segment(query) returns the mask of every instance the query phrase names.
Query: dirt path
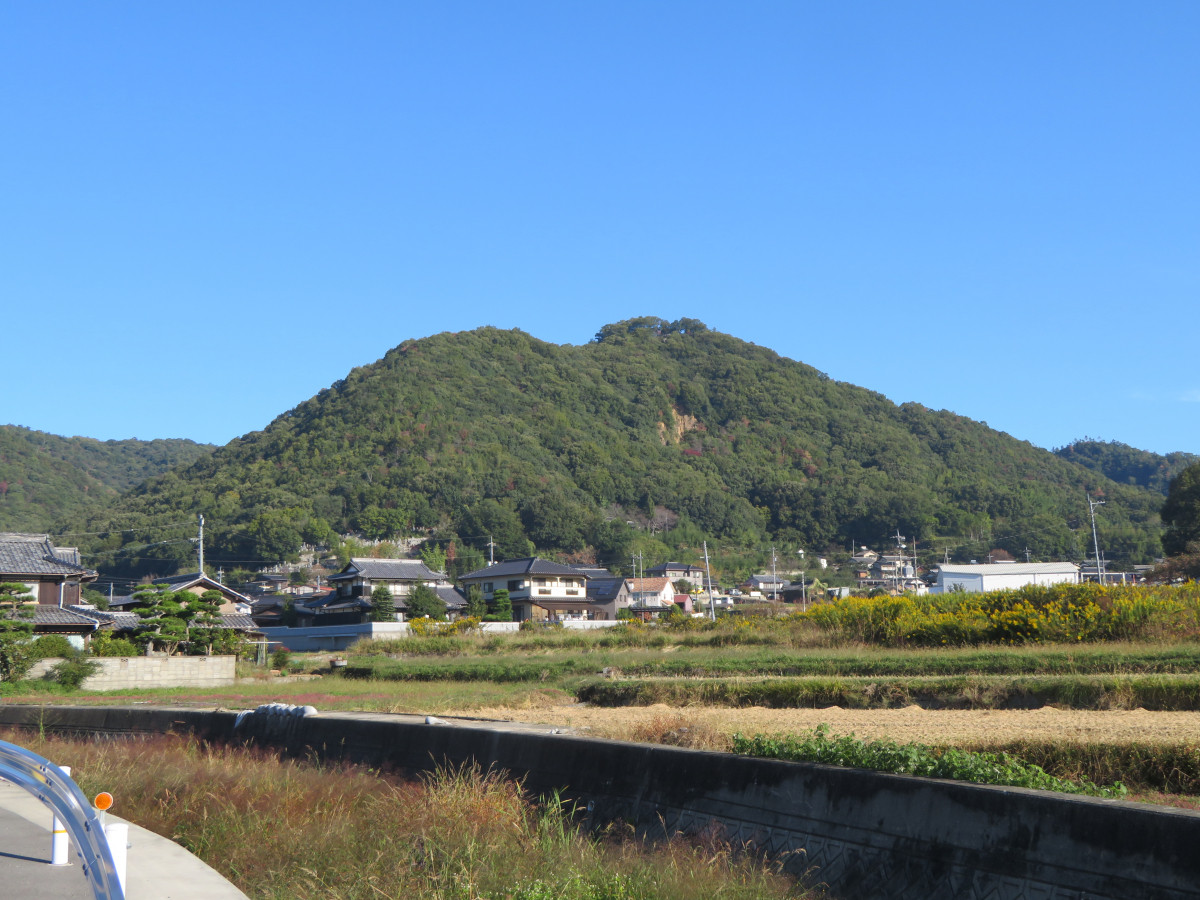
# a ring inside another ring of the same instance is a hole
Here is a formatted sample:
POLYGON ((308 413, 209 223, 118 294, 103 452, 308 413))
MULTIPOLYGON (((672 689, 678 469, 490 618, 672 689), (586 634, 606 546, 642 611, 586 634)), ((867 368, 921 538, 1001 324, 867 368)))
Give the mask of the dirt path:
POLYGON ((600 736, 627 737, 639 727, 653 726, 677 718, 723 733, 783 733, 807 730, 825 722, 836 733, 852 733, 865 738, 890 738, 897 741, 942 744, 1037 739, 1083 742, 1138 742, 1157 743, 1200 742, 1200 712, 1151 712, 1141 709, 1125 711, 1083 711, 1046 708, 1035 710, 927 710, 917 707, 886 710, 806 709, 728 708, 700 707, 672 708, 661 704, 648 707, 600 708, 566 704, 524 709, 488 708, 446 714, 474 718, 531 722, 589 731, 600 736))

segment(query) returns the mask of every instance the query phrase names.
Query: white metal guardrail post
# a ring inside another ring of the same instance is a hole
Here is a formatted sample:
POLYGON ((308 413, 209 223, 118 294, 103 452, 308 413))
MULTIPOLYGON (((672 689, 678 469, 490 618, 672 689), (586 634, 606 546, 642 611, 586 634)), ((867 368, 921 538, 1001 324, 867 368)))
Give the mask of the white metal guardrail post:
MULTIPOLYGON (((0 776, 33 794, 53 811, 57 819, 64 824, 83 861, 83 873, 97 900, 125 900, 124 888, 115 866, 112 852, 96 814, 79 788, 61 768, 29 750, 0 740, 0 776)), ((126 849, 122 840, 121 853, 126 849)))
MULTIPOLYGON (((52 818, 52 838, 51 865, 62 866, 69 865, 69 842, 66 827, 56 814, 52 818)), ((61 765, 60 770, 68 777, 71 773, 71 767, 61 765)))

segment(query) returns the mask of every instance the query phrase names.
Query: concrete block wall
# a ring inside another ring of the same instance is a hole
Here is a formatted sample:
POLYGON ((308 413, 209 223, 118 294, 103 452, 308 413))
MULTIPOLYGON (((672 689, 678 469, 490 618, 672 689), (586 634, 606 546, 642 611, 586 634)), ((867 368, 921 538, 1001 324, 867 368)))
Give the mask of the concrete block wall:
MULTIPOLYGON (((146 657, 99 657, 92 660, 100 665, 100 671, 86 679, 82 686, 84 690, 102 691, 124 689, 170 687, 201 687, 235 684, 235 671, 236 657, 231 655, 208 656, 146 657)), ((49 658, 38 662, 27 677, 37 678, 48 673, 61 659, 49 658)))
POLYGON ((107 733, 188 730, 215 741, 248 741, 276 746, 295 756, 319 755, 416 772, 447 761, 494 766, 521 778, 533 795, 558 791, 578 804, 593 824, 622 819, 650 835, 721 828, 728 838, 785 859, 788 868, 829 886, 829 897, 859 900, 1179 900, 1200 898, 1200 814, 1148 805, 926 779, 555 734, 519 726, 426 724, 421 717, 336 713, 304 718, 250 715, 237 727, 235 713, 182 709, 84 708, 0 706, 0 724, 107 733))

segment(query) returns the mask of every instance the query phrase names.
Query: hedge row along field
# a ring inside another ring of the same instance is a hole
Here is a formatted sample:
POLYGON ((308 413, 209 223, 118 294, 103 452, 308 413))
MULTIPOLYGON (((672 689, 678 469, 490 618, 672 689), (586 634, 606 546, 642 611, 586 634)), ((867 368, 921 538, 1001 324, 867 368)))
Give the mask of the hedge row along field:
POLYGON ((663 679, 594 681, 581 685, 576 692, 580 701, 606 707, 665 705, 679 707, 698 705, 739 707, 796 708, 899 708, 915 705, 933 709, 1034 709, 1049 705, 1075 709, 1142 709, 1160 711, 1200 711, 1200 675, 1070 676, 996 677, 965 675, 930 678, 880 679, 861 677, 739 679, 663 679))
MULTIPOLYGON (((431 656, 421 651, 403 659, 370 652, 369 641, 355 647, 345 673, 348 677, 406 681, 463 681, 528 682, 580 675, 593 676, 608 668, 608 675, 642 678, 768 677, 857 676, 877 678, 948 676, 966 673, 989 675, 1192 674, 1200 671, 1200 644, 1145 645, 1141 644, 1015 647, 923 650, 860 648, 852 651, 820 649, 792 652, 752 647, 711 650, 674 646, 668 653, 630 649, 578 653, 566 648, 468 658, 465 642, 452 655, 431 656)), ((423 640, 408 640, 408 647, 424 651, 423 640)))

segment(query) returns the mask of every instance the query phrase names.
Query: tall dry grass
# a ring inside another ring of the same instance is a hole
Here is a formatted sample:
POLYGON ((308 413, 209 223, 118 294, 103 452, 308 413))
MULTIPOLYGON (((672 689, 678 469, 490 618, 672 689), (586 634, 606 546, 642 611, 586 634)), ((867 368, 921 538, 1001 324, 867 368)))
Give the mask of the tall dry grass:
POLYGON ((352 766, 298 762, 261 751, 207 745, 172 735, 130 740, 83 740, 11 732, 2 736, 69 766, 86 794, 108 789, 118 798, 113 812, 175 840, 219 870, 252 897, 267 900, 422 898, 445 900, 621 900, 710 897, 734 900, 804 896, 791 878, 717 839, 677 839, 653 845, 616 833, 602 838, 580 832, 569 808, 554 799, 532 803, 513 780, 474 768, 444 768, 416 782, 352 766))

